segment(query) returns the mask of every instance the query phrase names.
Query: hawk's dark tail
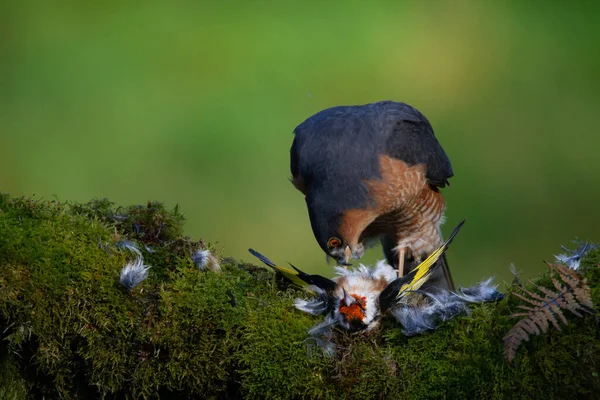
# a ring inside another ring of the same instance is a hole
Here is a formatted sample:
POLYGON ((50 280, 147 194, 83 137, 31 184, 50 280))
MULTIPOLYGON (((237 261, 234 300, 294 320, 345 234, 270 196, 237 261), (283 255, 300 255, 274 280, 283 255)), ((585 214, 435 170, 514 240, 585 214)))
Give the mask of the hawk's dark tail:
POLYGON ((447 287, 447 289, 451 291, 455 291, 455 287, 450 270, 446 257, 445 253, 439 261, 441 263, 440 268, 441 266, 440 270, 443 271, 444 280, 445 280, 447 287))

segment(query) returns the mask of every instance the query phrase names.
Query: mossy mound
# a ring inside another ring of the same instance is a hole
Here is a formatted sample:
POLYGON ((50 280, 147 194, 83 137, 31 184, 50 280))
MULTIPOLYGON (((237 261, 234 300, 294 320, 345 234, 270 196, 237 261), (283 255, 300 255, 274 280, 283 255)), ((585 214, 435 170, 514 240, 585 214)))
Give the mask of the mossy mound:
MULTIPOLYGON (((408 338, 391 319, 377 331, 367 334, 336 333, 337 355, 329 359, 314 351, 310 357, 305 344, 307 330, 319 320, 293 308, 293 299, 303 294, 282 287, 269 269, 222 259, 222 274, 199 270, 190 259, 192 252, 211 246, 183 236, 183 216, 176 210, 168 210, 158 203, 122 208, 102 199, 82 205, 0 196, 0 397, 7 398, 284 398, 326 399, 331 398, 595 398, 600 391, 597 367, 600 363, 600 326, 595 315, 569 318, 569 324, 561 331, 552 330, 521 345, 512 365, 504 361, 502 338, 515 322, 508 316, 516 311, 517 299, 508 295, 502 302, 473 307, 471 314, 440 325, 436 331, 408 338), (147 264, 152 265, 148 278, 129 293, 119 282, 119 272, 132 255, 114 245, 123 239, 137 242, 147 264)), ((595 251, 581 264, 596 304, 600 304, 600 251, 595 251)), ((539 284, 549 283, 547 277, 540 277, 539 284)))

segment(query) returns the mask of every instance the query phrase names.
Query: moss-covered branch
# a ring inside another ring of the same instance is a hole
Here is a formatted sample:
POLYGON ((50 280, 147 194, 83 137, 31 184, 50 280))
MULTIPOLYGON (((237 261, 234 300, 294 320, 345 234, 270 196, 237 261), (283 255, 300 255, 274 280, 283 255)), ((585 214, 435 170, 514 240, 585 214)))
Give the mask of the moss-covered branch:
MULTIPOLYGON (((438 330, 407 339, 393 320, 385 321, 378 331, 367 334, 336 333, 337 356, 328 359, 316 352, 309 358, 305 342, 307 330, 319 320, 295 309, 291 302, 302 293, 282 287, 270 270, 222 259, 221 274, 198 270, 190 258, 193 252, 210 246, 183 236, 183 219, 177 210, 168 211, 158 203, 120 209, 108 201, 95 201, 85 204, 64 204, 0 195, 0 396, 11 398, 156 398, 404 398, 594 398, 600 391, 598 368, 600 361, 600 329, 596 316, 573 317, 566 328, 535 337, 520 347, 512 365, 504 361, 502 338, 515 321, 508 318, 515 310, 517 300, 511 295, 499 303, 474 306, 471 314, 440 325, 438 330), (148 278, 130 293, 119 284, 119 272, 132 255, 114 245, 124 239, 139 243, 146 263, 152 266, 148 278)), ((600 304, 600 255, 598 250, 582 262, 595 305, 600 304)), ((540 277, 538 284, 547 283, 547 277, 540 277)))

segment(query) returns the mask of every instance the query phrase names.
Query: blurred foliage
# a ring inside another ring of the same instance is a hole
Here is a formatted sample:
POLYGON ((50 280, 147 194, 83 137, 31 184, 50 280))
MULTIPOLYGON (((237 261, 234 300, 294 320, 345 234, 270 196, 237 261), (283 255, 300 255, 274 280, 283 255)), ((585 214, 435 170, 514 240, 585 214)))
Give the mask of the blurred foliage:
MULTIPOLYGON (((509 318, 520 301, 511 295, 498 303, 473 306, 471 313, 440 324, 435 331, 407 338, 392 319, 384 319, 381 329, 367 333, 350 333, 335 331, 336 356, 327 359, 317 351, 307 352, 307 330, 321 319, 294 309, 293 298, 307 295, 296 290, 279 288, 271 270, 223 258, 222 273, 201 272, 190 260, 192 252, 207 245, 178 235, 183 225, 179 213, 154 202, 142 207, 120 208, 104 200, 76 205, 0 195, 0 394, 16 399, 35 398, 55 399, 188 398, 326 399, 353 398, 478 398, 495 399, 518 398, 593 398, 600 390, 600 380, 596 366, 600 361, 600 326, 596 316, 570 317, 567 327, 534 338, 520 347, 512 364, 504 362, 502 337, 515 322, 509 318), (119 271, 130 255, 115 246, 122 240, 136 240, 151 268, 148 278, 129 293, 118 283, 119 271), (169 232, 147 245, 135 227, 151 220, 166 221, 166 225, 146 224, 145 233, 169 232), (120 224, 123 215, 131 221, 126 225, 120 224)), ((595 305, 600 303, 600 249, 583 261, 595 305)), ((552 287, 547 275, 536 278, 536 284, 552 287)))
MULTIPOLYGON (((318 110, 341 104, 358 104, 387 99, 407 102, 427 115, 451 160, 456 174, 445 194, 448 205, 446 231, 465 216, 470 224, 448 256, 457 283, 467 285, 491 274, 509 280, 508 267, 512 261, 530 277, 544 270, 540 254, 547 259, 575 236, 600 241, 596 210, 600 197, 597 123, 600 104, 598 3, 589 1, 447 1, 209 2, 107 1, 101 2, 43 1, 1 2, 0 11, 0 188, 12 194, 83 201, 95 197, 136 204, 157 198, 186 209, 187 234, 218 242, 230 256, 246 258, 248 246, 263 250, 277 260, 287 260, 308 271, 332 272, 312 235, 303 198, 289 183, 288 153, 294 127, 318 110)), ((379 248, 368 253, 367 263, 381 256, 379 248)))

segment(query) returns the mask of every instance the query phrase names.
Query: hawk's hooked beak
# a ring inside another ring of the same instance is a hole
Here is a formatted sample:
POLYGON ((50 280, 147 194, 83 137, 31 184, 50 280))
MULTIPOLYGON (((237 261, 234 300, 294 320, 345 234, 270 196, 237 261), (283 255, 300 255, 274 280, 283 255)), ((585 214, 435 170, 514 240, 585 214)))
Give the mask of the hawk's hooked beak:
POLYGON ((350 260, 352 257, 352 248, 351 250, 350 246, 346 246, 346 247, 344 250, 344 256, 343 258, 339 260, 339 264, 345 266, 352 265, 351 263, 350 265, 350 260))
POLYGON ((351 258, 358 259, 362 258, 364 254, 364 244, 359 243, 352 247, 348 244, 344 249, 343 258, 339 260, 339 264, 345 266, 353 265, 349 262, 351 258))
POLYGON ((352 251, 350 247, 351 246, 346 246, 344 252, 344 257, 341 261, 340 259, 340 264, 347 266, 352 265, 349 263, 351 256, 352 258, 352 251))

